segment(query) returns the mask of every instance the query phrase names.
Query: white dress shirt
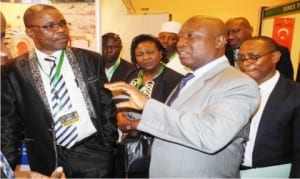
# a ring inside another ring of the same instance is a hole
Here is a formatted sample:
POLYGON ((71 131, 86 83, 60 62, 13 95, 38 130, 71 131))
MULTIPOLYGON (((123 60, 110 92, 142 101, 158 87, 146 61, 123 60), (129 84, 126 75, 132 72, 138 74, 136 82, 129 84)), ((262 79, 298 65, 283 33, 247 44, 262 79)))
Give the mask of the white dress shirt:
POLYGON ((261 95, 261 99, 258 110, 256 112, 252 118, 251 121, 249 137, 249 141, 246 143, 246 147, 244 155, 244 160, 242 164, 244 166, 252 167, 252 156, 256 137, 258 128, 261 118, 263 111, 270 95, 279 79, 280 75, 278 71, 276 71, 275 75, 270 79, 259 85, 261 95))
POLYGON ((194 76, 195 77, 188 81, 187 82, 184 87, 180 90, 179 95, 186 89, 190 86, 205 73, 219 64, 225 62, 229 63, 228 60, 224 54, 223 56, 205 65, 200 68, 199 68, 193 72, 194 76))
MULTIPOLYGON (((77 142, 95 133, 96 129, 92 122, 88 112, 86 104, 80 89, 77 85, 76 79, 71 67, 69 63, 67 55, 65 53, 64 60, 62 66, 61 74, 63 75, 70 98, 72 104, 73 110, 77 111, 79 117, 79 121, 75 122, 77 128, 78 134, 77 142)), ((44 60, 49 55, 45 54, 37 49, 35 49, 40 66, 39 67, 44 87, 47 97, 49 104, 51 104, 50 80, 49 77, 51 65, 51 62, 44 60)), ((55 52, 50 56, 55 56, 59 61, 61 50, 55 52)), ((51 112, 53 112, 52 109, 51 107, 51 112)))

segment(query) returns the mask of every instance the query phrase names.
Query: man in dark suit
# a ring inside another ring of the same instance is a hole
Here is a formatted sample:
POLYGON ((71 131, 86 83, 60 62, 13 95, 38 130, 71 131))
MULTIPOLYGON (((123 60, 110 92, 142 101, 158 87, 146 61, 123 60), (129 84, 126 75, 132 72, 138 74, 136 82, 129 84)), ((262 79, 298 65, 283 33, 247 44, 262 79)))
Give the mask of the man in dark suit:
POLYGON ((102 36, 102 54, 105 66, 105 70, 108 81, 112 82, 119 81, 125 81, 127 77, 126 73, 127 74, 129 74, 134 71, 136 67, 131 63, 120 57, 120 55, 122 48, 122 43, 121 39, 117 34, 113 33, 107 33, 102 36))
MULTIPOLYGON (((252 37, 253 29, 253 28, 249 23, 247 19, 243 17, 235 17, 237 18, 232 18, 227 21, 226 24, 228 32, 227 43, 226 51, 225 54, 229 61, 231 65, 237 67, 238 69, 238 65, 235 62, 237 54, 241 44, 246 40, 252 37)), ((276 67, 279 71, 282 74, 287 78, 294 80, 293 79, 293 68, 288 48, 285 47, 278 44, 278 49, 281 53, 281 57, 279 62, 277 63, 276 67)))
POLYGON ((276 48, 276 43, 272 38, 264 36, 250 38, 243 42, 238 53, 238 62, 240 69, 254 79, 259 84, 261 95, 261 101, 258 109, 252 118, 249 137, 246 147, 243 164, 244 168, 260 168, 259 170, 264 171, 266 176, 256 175, 257 169, 244 172, 253 173, 252 177, 263 177, 281 178, 283 173, 276 173, 282 169, 286 170, 286 176, 300 178, 300 144, 299 140, 300 136, 300 85, 286 78, 276 70, 276 65, 280 60, 281 52, 276 48), (270 173, 267 173, 268 167, 274 167, 270 173), (289 164, 291 164, 291 170, 285 169, 289 164))
POLYGON ((1 68, 1 149, 13 169, 19 160, 17 155, 20 144, 20 132, 24 131, 26 145, 30 168, 45 175, 49 175, 58 166, 62 166, 67 177, 83 178, 88 177, 113 177, 114 169, 114 160, 116 152, 116 143, 118 136, 115 118, 116 110, 110 91, 106 90, 103 85, 107 80, 103 67, 103 61, 100 54, 82 49, 68 47, 69 37, 68 24, 61 13, 54 6, 44 5, 33 5, 24 12, 24 21, 27 35, 33 40, 35 47, 29 52, 15 59, 1 68))

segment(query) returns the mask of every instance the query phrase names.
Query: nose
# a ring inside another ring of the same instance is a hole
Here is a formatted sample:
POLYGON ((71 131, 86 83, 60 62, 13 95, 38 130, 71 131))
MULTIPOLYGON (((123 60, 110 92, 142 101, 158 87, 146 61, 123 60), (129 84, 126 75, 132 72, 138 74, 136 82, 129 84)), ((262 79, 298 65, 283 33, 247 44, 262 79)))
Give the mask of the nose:
POLYGON ((234 39, 234 33, 233 33, 229 31, 227 35, 227 39, 230 40, 234 39))
POLYGON ((178 41, 176 45, 177 49, 177 50, 185 46, 186 42, 187 41, 183 38, 178 38, 178 41))

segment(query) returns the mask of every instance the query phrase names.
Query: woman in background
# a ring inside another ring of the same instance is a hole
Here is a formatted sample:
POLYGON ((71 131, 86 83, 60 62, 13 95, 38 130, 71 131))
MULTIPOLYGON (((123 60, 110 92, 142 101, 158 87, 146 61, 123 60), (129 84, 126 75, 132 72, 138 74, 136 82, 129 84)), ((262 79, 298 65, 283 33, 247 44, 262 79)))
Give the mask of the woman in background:
MULTIPOLYGON (((183 76, 180 74, 167 67, 163 64, 167 61, 166 55, 166 51, 160 43, 156 37, 146 34, 142 34, 135 37, 132 42, 131 47, 131 59, 133 63, 137 65, 137 70, 128 76, 127 82, 139 89, 142 93, 150 98, 156 99, 162 102, 165 102, 167 98, 183 76)), ((119 120, 127 120, 128 125, 124 128, 119 126, 124 133, 124 137, 123 142, 126 149, 126 140, 129 138, 133 138, 141 135, 145 138, 153 138, 153 137, 145 133, 130 130, 132 124, 134 126, 134 120, 139 118, 139 112, 130 112, 127 111, 118 113, 117 118, 119 120)), ((143 178, 148 177, 149 168, 150 160, 150 153, 147 157, 135 162, 130 166, 126 166, 128 177, 138 177, 143 178)), ((127 159, 131 160, 133 156, 127 156, 127 159)))

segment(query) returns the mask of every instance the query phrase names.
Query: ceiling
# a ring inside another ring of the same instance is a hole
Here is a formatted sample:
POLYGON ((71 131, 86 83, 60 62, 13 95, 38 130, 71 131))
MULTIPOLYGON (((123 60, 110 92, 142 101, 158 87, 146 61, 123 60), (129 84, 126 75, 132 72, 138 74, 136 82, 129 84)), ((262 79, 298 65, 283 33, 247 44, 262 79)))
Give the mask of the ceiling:
MULTIPOLYGON (((197 0, 122 0, 123 3, 127 9, 129 14, 143 14, 168 13, 172 13, 172 11, 176 10, 176 12, 181 11, 189 11, 189 9, 195 9, 195 8, 200 10, 209 8, 213 10, 217 8, 217 6, 222 7, 226 9, 234 8, 236 4, 240 4, 235 0, 228 0, 224 1, 216 0, 205 1, 197 0)), ((267 6, 271 5, 272 6, 278 4, 284 4, 284 3, 297 1, 299 0, 255 0, 262 6, 267 6)), ((244 1, 242 9, 246 7, 247 1, 248 0, 242 0, 240 1, 244 1)))

